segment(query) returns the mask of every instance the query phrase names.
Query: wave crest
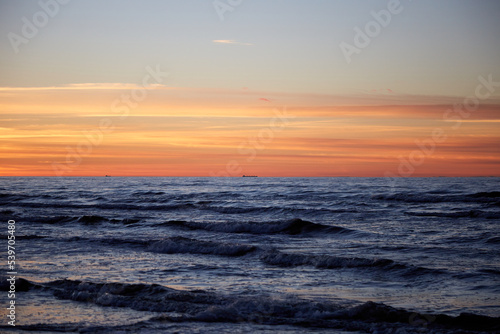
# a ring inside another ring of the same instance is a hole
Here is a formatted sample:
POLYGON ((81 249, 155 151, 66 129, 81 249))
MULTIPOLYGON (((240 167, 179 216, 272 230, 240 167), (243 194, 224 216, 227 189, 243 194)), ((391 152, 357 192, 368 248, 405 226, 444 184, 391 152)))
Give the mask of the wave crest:
POLYGON ((347 228, 336 226, 330 226, 311 222, 300 219, 292 219, 292 220, 272 222, 263 223, 249 222, 215 222, 211 223, 199 222, 175 221, 168 221, 160 225, 175 227, 185 228, 193 230, 203 230, 216 232, 231 233, 267 234, 281 234, 298 235, 316 233, 350 233, 355 231, 347 228))
POLYGON ((291 295, 276 298, 265 295, 255 296, 226 295, 200 290, 178 290, 155 284, 97 283, 64 279, 42 284, 28 282, 31 286, 51 290, 56 297, 94 304, 102 306, 125 307, 141 311, 171 312, 177 315, 164 314, 151 319, 152 325, 167 322, 192 322, 249 323, 276 325, 288 324, 304 328, 328 328, 355 331, 389 333, 419 333, 423 330, 428 333, 452 333, 466 330, 495 332, 500 328, 500 318, 463 313, 456 317, 440 314, 423 314, 395 308, 384 304, 369 301, 355 306, 346 306, 329 302, 318 302, 297 298, 291 295))
POLYGON ((209 241, 205 241, 193 239, 177 236, 154 242, 148 246, 148 250, 153 252, 171 254, 180 254, 184 253, 195 254, 204 254, 228 256, 242 256, 257 249, 255 246, 242 244, 224 243, 209 241))

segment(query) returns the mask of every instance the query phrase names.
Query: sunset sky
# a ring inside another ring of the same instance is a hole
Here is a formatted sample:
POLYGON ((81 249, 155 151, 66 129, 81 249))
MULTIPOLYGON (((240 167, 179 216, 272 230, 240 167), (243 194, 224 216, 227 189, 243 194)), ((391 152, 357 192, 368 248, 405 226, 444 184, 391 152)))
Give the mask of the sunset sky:
POLYGON ((500 2, 496 0, 343 1, 329 0, 172 0, 120 1, 74 0, 0 1, 0 176, 239 176, 244 175, 283 176, 500 176, 500 2))

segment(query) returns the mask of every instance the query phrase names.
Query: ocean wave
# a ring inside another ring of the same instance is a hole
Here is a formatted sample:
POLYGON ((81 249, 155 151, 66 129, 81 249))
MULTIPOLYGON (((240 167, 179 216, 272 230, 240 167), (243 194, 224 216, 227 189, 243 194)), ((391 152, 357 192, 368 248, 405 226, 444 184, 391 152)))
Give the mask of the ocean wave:
MULTIPOLYGON (((25 279, 20 277, 16 277, 15 284, 15 291, 17 292, 21 291, 23 292, 28 291, 32 288, 36 286, 37 285, 25 279)), ((0 275, 0 291, 10 291, 10 283, 7 279, 11 278, 8 276, 4 276, 0 275)))
POLYGON ((199 222, 177 221, 168 221, 159 225, 184 228, 192 230, 203 230, 216 232, 231 233, 267 234, 281 234, 298 235, 316 233, 337 233, 342 234, 356 232, 356 231, 346 228, 337 226, 330 226, 311 222, 300 219, 291 219, 293 220, 270 222, 263 223, 251 222, 199 222))
POLYGON ((318 214, 322 213, 326 214, 331 213, 356 213, 360 211, 358 209, 326 208, 311 208, 289 207, 267 206, 260 206, 238 207, 233 206, 213 205, 196 205, 195 207, 200 210, 211 211, 224 214, 237 214, 254 213, 264 214, 268 213, 285 214, 318 214))
POLYGON ((417 193, 403 192, 401 193, 383 194, 373 195, 372 199, 388 201, 397 201, 413 203, 423 203, 444 202, 449 201, 453 196, 442 196, 431 194, 421 193, 417 193))
POLYGON ((116 219, 112 219, 111 222, 115 223, 120 223, 126 225, 130 225, 138 223, 142 220, 141 219, 135 218, 126 218, 124 219, 120 219, 122 220, 116 219))
POLYGON ((193 239, 178 236, 165 239, 151 243, 146 249, 152 252, 171 254, 180 254, 184 253, 195 254, 204 254, 228 256, 241 256, 256 250, 256 247, 251 245, 205 241, 193 239))
POLYGON ((493 244, 500 244, 500 236, 498 237, 493 237, 486 240, 486 243, 493 244))
POLYGON ((96 244, 100 245, 121 247, 128 248, 147 250, 147 248, 151 243, 156 241, 141 240, 134 238, 111 238, 107 237, 97 238, 91 238, 82 236, 60 237, 36 236, 28 236, 29 239, 44 238, 48 239, 52 242, 57 242, 70 243, 81 242, 87 244, 96 244))
POLYGON ((468 203, 472 202, 479 203, 499 204, 500 192, 494 191, 491 192, 479 192, 468 194, 438 194, 435 192, 404 192, 385 194, 381 194, 373 195, 371 199, 389 201, 397 201, 411 203, 431 203, 454 202, 464 202, 468 203))
POLYGON ((94 215, 85 215, 81 216, 61 216, 41 217, 33 218, 34 222, 45 224, 62 224, 74 222, 78 222, 86 225, 90 225, 105 221, 107 221, 107 219, 103 217, 94 215))
POLYGON ((490 192, 480 192, 467 195, 474 198, 500 198, 500 191, 492 191, 490 192))
POLYGON ((228 206, 230 207, 224 206, 214 206, 202 205, 197 207, 200 209, 226 214, 240 214, 256 212, 261 212, 265 213, 266 212, 275 211, 275 208, 263 207, 236 207, 228 206))
POLYGON ((453 211, 449 212, 435 211, 417 211, 419 212, 411 211, 406 211, 405 214, 413 216, 434 217, 457 218, 479 218, 492 219, 496 219, 500 218, 500 212, 495 212, 479 210, 467 210, 465 211, 453 211))
POLYGON ((133 196, 149 196, 162 195, 167 194, 163 191, 137 191, 130 194, 133 196))
MULTIPOLYGON (((90 204, 85 204, 74 202, 15 202, 15 206, 19 207, 34 208, 46 208, 49 204, 52 209, 83 209, 94 210, 98 209, 105 210, 132 210, 145 211, 149 210, 154 211, 170 211, 186 209, 191 209, 196 206, 192 203, 164 204, 158 204, 154 205, 149 203, 141 202, 145 205, 137 204, 137 200, 130 200, 131 204, 125 200, 121 202, 90 204)), ((7 204, 11 204, 1 201, 0 205, 7 204)))
MULTIPOLYGON (((125 198, 113 201, 101 200, 98 197, 85 199, 93 203, 85 203, 77 201, 62 201, 58 200, 54 201, 44 199, 40 201, 20 201, 16 200, 8 201, 1 201, 0 205, 12 205, 23 208, 45 208, 49 205, 52 209, 76 209, 87 210, 92 213, 98 210, 140 211, 144 212, 149 211, 178 212, 197 210, 222 214, 232 215, 249 214, 253 213, 262 214, 276 214, 307 215, 353 213, 358 213, 363 211, 357 208, 319 207, 281 206, 267 206, 261 205, 245 206, 231 202, 236 197, 236 193, 231 199, 225 200, 218 198, 216 201, 211 198, 206 198, 202 197, 179 200, 145 197, 138 196, 133 198, 125 198)), ((363 206, 363 203, 358 203, 358 206, 363 206)))
POLYGON ((321 269, 359 268, 377 268, 386 271, 398 271, 404 276, 410 276, 425 275, 429 274, 433 275, 445 273, 443 270, 426 268, 400 263, 390 259, 373 259, 353 257, 341 257, 329 255, 304 254, 296 253, 284 253, 275 249, 271 249, 261 254, 260 260, 269 265, 285 267, 312 266, 321 269))
POLYGON ((500 270, 496 269, 486 268, 482 269, 480 269, 479 272, 482 273, 490 274, 495 275, 500 275, 500 270))
MULTIPOLYGON (((464 313, 454 317, 443 314, 424 314, 396 308, 383 304, 369 301, 355 306, 349 306, 327 302, 321 302, 301 299, 291 295, 280 296, 279 298, 266 295, 249 296, 243 295, 228 295, 202 290, 178 290, 155 284, 99 283, 64 279, 45 283, 34 283, 24 280, 28 290, 32 288, 42 288, 50 291, 59 298, 94 304, 105 307, 120 307, 143 311, 161 312, 165 313, 147 321, 158 324, 167 323, 197 322, 214 323, 246 323, 272 325, 290 325, 302 328, 325 328, 376 333, 449 333, 472 331, 486 331, 491 332, 500 330, 500 318, 464 313)), ((20 329, 39 329, 47 325, 20 326, 20 329)))
POLYGON ((42 286, 53 289, 55 297, 85 302, 91 302, 103 306, 126 307, 141 311, 168 312, 179 312, 191 314, 199 312, 208 306, 221 303, 225 300, 217 296, 212 293, 201 290, 194 290, 190 291, 178 290, 155 284, 136 284, 114 283, 97 283, 74 280, 63 279, 44 284, 42 286))
POLYGON ((17 235, 14 237, 18 240, 26 240, 41 239, 46 238, 46 236, 34 235, 17 235))
POLYGON ((108 219, 101 216, 95 215, 83 215, 85 216, 81 216, 78 220, 78 222, 87 225, 91 225, 102 222, 108 221, 108 219))
POLYGON ((124 210, 156 211, 171 211, 196 208, 194 204, 189 202, 184 203, 170 204, 162 204, 154 205, 146 203, 144 205, 136 204, 117 203, 101 204, 94 206, 99 209, 124 210))
POLYGON ((6 193, 0 193, 0 197, 1 201, 0 200, 0 205, 4 204, 8 204, 15 201, 21 200, 25 198, 29 198, 31 196, 22 194, 24 195, 6 193))
POLYGON ((61 224, 70 222, 75 221, 77 221, 80 217, 60 216, 55 216, 51 217, 39 217, 35 219, 33 219, 37 222, 44 224, 61 224))
POLYGON ((351 268, 374 267, 392 268, 397 267, 403 268, 406 266, 396 264, 393 260, 387 259, 348 258, 329 255, 318 255, 295 253, 284 253, 274 249, 265 252, 260 258, 265 264, 287 267, 293 267, 307 265, 313 266, 317 268, 325 268, 329 269, 340 268, 351 268))
MULTIPOLYGON (((228 256, 233 257, 242 256, 260 249, 255 246, 246 244, 206 241, 178 236, 154 240, 147 240, 135 238, 91 238, 80 236, 71 236, 73 237, 56 238, 52 238, 53 241, 58 241, 67 243, 82 242, 87 244, 91 243, 101 245, 126 248, 131 248, 135 250, 139 250, 156 253, 171 254, 189 254, 212 255, 228 256)), ((48 237, 29 236, 28 239, 39 238, 46 238, 48 237)))
POLYGON ((38 223, 45 224, 58 224, 75 223, 79 223, 85 225, 94 225, 103 223, 107 223, 129 225, 135 224, 142 221, 140 218, 122 218, 124 219, 114 218, 110 219, 99 215, 84 215, 80 216, 63 216, 41 217, 37 217, 33 218, 33 221, 38 223))

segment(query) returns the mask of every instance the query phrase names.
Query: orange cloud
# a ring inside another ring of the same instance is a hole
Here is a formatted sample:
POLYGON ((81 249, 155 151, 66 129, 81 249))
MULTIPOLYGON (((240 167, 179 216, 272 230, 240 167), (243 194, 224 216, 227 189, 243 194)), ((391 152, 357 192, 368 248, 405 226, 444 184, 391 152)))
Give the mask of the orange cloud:
POLYGON ((419 148, 417 143, 431 139, 434 129, 441 129, 448 139, 435 145, 435 149, 415 171, 414 176, 451 175, 499 175, 500 165, 499 104, 484 104, 476 111, 461 119, 460 125, 453 119, 443 119, 443 114, 453 106, 437 98, 426 98, 427 104, 413 103, 404 104, 399 101, 378 99, 372 104, 357 105, 350 101, 333 96, 317 94, 287 94, 242 90, 192 89, 157 86, 147 88, 147 98, 128 107, 126 116, 115 112, 113 105, 117 100, 121 108, 128 105, 120 98, 140 86, 130 84, 93 84, 89 83, 61 87, 29 88, 0 88, 0 175, 55 175, 54 164, 65 167, 65 175, 110 175, 206 176, 225 171, 229 162, 236 162, 240 173, 267 176, 382 176, 387 171, 396 170, 400 160, 419 148), (259 101, 260 96, 269 96, 266 105, 259 101), (103 120, 109 127, 102 129, 103 120))

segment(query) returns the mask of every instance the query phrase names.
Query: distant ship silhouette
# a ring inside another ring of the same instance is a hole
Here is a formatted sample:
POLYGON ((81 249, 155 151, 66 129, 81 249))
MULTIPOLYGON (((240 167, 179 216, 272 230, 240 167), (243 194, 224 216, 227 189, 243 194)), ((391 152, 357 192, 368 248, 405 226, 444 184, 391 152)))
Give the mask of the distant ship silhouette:
POLYGON ((244 175, 241 177, 258 177, 255 175, 244 175))

